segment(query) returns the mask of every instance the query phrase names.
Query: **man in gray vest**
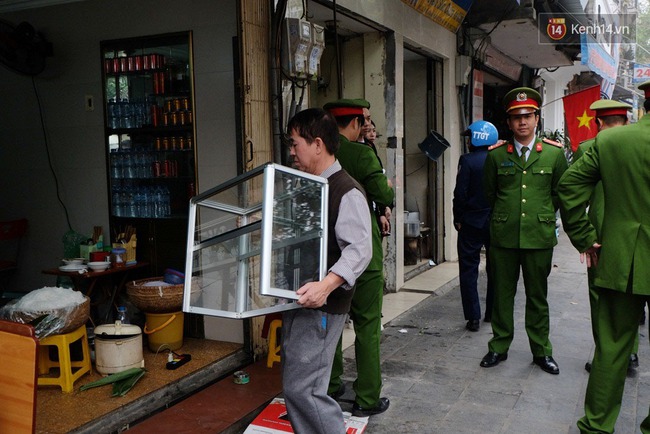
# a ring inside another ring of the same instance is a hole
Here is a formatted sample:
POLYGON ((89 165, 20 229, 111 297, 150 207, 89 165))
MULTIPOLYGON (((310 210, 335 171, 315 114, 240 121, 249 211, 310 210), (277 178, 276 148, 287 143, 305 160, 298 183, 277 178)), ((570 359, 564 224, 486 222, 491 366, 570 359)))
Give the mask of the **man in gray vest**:
POLYGON ((296 293, 300 296, 297 302, 304 308, 287 311, 283 315, 281 360, 282 364, 283 390, 289 419, 295 433, 345 434, 344 418, 339 404, 327 393, 334 355, 351 303, 356 280, 366 268, 372 255, 371 232, 371 218, 363 188, 343 169, 334 156, 340 144, 337 124, 332 115, 320 109, 307 109, 295 115, 288 123, 290 151, 295 167, 300 170, 327 178, 329 186, 328 209, 328 273, 323 280, 305 283, 296 293))

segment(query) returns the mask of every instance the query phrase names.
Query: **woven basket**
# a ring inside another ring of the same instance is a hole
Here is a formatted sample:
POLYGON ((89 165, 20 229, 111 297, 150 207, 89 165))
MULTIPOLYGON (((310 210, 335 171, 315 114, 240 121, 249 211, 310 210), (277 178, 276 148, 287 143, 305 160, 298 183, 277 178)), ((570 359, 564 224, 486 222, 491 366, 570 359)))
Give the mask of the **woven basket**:
POLYGON ((177 312, 182 310, 184 288, 183 284, 164 286, 145 286, 146 282, 163 281, 163 277, 150 278, 133 281, 127 284, 127 293, 132 304, 143 312, 152 313, 166 313, 177 312))

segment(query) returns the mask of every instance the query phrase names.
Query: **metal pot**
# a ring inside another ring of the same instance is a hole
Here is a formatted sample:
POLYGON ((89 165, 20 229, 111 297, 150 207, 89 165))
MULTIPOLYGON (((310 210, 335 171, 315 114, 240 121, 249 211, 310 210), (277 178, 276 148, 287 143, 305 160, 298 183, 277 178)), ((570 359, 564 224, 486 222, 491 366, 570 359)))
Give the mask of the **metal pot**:
POLYGON ((405 223, 404 228, 404 236, 408 238, 415 238, 420 236, 420 223, 418 222, 416 223, 405 223))
POLYGON ((94 331, 95 335, 95 346, 96 368, 98 372, 104 375, 120 372, 131 368, 138 367, 144 367, 142 331, 137 325, 123 324, 118 320, 114 324, 107 324, 96 327, 94 331))
POLYGON ((420 236, 420 227, 419 212, 409 211, 404 211, 404 236, 407 238, 415 238, 420 236))

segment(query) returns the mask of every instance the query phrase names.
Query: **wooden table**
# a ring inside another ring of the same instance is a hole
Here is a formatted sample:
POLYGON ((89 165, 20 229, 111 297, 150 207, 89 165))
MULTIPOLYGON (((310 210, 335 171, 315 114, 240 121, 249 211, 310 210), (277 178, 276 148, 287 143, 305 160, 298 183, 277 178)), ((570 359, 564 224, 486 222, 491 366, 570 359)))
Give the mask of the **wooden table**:
POLYGON ((140 261, 135 264, 122 267, 113 267, 103 271, 88 271, 84 273, 80 273, 76 271, 69 272, 65 271, 61 271, 58 267, 42 270, 42 273, 50 275, 69 277, 73 281, 74 289, 85 293, 86 296, 90 297, 98 281, 105 280, 110 280, 116 277, 120 279, 114 291, 111 290, 109 294, 110 300, 112 306, 116 298, 123 289, 126 283, 135 270, 142 270, 150 266, 149 262, 140 261), (85 292, 82 290, 87 287, 85 292))

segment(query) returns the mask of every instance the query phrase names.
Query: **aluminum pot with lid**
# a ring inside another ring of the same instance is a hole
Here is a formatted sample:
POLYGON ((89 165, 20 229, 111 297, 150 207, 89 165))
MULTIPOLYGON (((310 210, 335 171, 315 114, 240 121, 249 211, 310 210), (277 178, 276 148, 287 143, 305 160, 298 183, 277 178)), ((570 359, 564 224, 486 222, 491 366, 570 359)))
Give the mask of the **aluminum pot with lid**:
POLYGON ((416 238, 420 236, 420 227, 419 212, 404 211, 404 236, 407 238, 416 238))
POLYGON ((142 332, 139 326, 128 324, 122 324, 119 320, 112 324, 106 324, 98 326, 94 329, 95 339, 96 368, 98 372, 104 375, 120 372, 131 368, 138 367, 144 368, 143 347, 142 332))

